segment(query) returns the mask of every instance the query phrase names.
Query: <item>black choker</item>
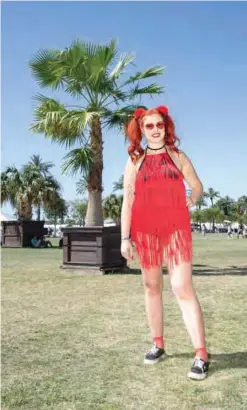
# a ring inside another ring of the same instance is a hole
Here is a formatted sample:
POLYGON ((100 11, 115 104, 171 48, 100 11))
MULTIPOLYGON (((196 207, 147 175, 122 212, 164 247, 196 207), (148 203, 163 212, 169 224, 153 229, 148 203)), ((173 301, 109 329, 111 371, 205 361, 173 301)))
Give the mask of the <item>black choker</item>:
POLYGON ((154 151, 157 151, 162 149, 165 148, 165 143, 162 147, 158 148, 151 148, 148 146, 147 145, 147 149, 154 151))

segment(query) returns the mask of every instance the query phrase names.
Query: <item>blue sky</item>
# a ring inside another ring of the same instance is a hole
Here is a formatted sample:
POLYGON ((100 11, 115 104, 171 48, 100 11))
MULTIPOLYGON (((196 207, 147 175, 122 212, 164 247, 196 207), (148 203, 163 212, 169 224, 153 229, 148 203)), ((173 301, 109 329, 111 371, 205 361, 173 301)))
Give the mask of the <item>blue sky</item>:
MULTIPOLYGON (((138 71, 157 64, 166 67, 164 76, 157 79, 160 83, 166 86, 165 94, 151 102, 147 97, 142 103, 151 106, 163 104, 168 105, 177 127, 177 133, 181 140, 181 147, 191 159, 204 185, 205 191, 209 187, 219 190, 222 196, 229 195, 234 198, 247 194, 247 123, 246 119, 247 99, 247 3, 243 2, 67 2, 19 2, 3 2, 2 7, 2 169, 13 163, 17 168, 26 163, 32 154, 40 154, 45 161, 51 161, 55 163, 54 173, 62 184, 64 199, 71 200, 76 198, 75 184, 78 178, 62 175, 61 168, 62 158, 66 153, 65 149, 52 143, 41 135, 34 135, 28 130, 33 118, 33 103, 32 98, 38 91, 52 97, 51 90, 40 90, 31 75, 28 65, 31 56, 41 48, 66 48, 77 38, 98 43, 105 43, 116 37, 121 52, 135 52, 138 71)), ((127 148, 123 136, 111 131, 104 134, 104 196, 111 192, 113 182, 117 180, 122 173, 127 159, 127 148)), ((4 206, 3 211, 11 213, 9 206, 4 206)))

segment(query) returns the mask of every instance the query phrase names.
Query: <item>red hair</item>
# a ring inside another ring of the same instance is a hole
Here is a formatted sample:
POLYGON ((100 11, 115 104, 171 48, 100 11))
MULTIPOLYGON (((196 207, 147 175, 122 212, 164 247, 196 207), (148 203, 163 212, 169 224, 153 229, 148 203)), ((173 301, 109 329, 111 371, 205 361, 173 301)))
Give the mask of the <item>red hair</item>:
POLYGON ((178 151, 177 147, 174 145, 180 142, 179 138, 175 134, 175 127, 174 123, 172 119, 168 114, 169 113, 165 114, 158 108, 147 110, 140 110, 138 109, 134 112, 138 112, 138 117, 134 115, 128 124, 126 128, 126 134, 130 142, 130 145, 128 149, 128 152, 131 158, 134 163, 144 154, 144 150, 141 146, 142 137, 141 126, 143 122, 144 117, 148 115, 157 114, 162 115, 165 125, 165 144, 174 151, 178 151))

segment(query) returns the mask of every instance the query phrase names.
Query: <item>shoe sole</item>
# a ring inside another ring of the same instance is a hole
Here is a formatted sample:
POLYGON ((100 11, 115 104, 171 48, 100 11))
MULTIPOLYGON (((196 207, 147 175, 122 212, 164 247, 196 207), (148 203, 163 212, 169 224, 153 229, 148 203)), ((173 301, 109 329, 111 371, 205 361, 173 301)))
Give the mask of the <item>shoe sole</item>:
POLYGON ((208 373, 198 374, 191 372, 188 373, 188 378, 192 379, 193 380, 203 380, 208 377, 208 373))
POLYGON ((158 358, 153 360, 145 359, 144 360, 144 364, 146 364, 151 365, 156 364, 162 360, 164 360, 166 356, 165 352, 164 354, 163 354, 158 358))

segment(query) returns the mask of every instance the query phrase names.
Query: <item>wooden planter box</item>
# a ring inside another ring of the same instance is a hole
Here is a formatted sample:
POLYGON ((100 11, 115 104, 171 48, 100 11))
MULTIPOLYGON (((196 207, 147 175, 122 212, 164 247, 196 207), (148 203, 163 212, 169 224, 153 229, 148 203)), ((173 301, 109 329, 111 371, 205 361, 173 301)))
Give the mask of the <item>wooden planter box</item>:
POLYGON ((41 236, 46 234, 46 230, 44 227, 44 221, 2 221, 2 247, 27 247, 31 246, 31 240, 33 236, 41 236))
POLYGON ((111 226, 107 227, 92 227, 70 228, 63 228, 63 268, 68 268, 95 269, 103 272, 107 271, 124 269, 126 266, 126 259, 122 257, 120 250, 121 242, 121 232, 119 226, 111 226))

